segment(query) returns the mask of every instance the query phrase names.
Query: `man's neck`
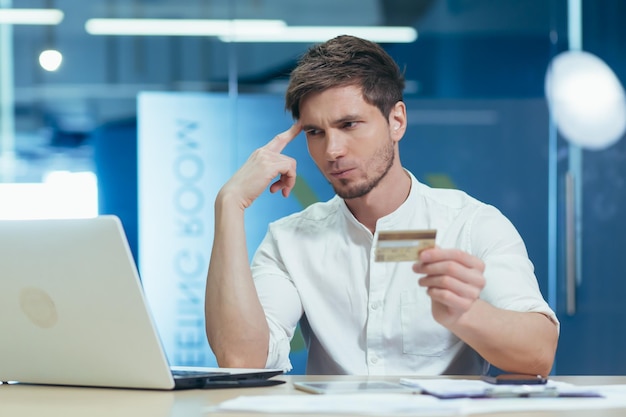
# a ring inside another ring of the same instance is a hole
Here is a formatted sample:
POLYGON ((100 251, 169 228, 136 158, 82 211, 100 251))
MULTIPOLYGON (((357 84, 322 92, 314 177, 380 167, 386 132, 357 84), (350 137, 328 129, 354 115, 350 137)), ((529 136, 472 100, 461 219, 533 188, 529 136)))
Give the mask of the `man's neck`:
POLYGON ((379 219, 393 212, 405 202, 408 197, 411 187, 411 178, 407 172, 399 164, 393 166, 387 174, 374 189, 370 191, 367 195, 354 199, 345 200, 347 206, 357 220, 374 233, 376 229, 376 224, 379 219))

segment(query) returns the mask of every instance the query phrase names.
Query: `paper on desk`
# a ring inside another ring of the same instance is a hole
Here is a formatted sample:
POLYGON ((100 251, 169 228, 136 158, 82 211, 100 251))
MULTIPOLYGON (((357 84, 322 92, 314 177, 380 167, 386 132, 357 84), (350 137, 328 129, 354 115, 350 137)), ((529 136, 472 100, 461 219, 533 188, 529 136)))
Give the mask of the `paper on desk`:
POLYGON ((598 390, 593 387, 582 387, 567 383, 558 381, 550 380, 544 385, 528 385, 524 386, 516 385, 498 385, 490 384, 481 380, 455 379, 422 379, 402 378, 400 384, 420 389, 425 393, 431 394, 440 398, 473 398, 485 396, 489 392, 499 392, 506 396, 506 391, 510 389, 512 397, 517 392, 531 393, 541 396, 540 393, 552 393, 564 396, 584 396, 584 394, 601 394, 598 390))
POLYGON ((413 414, 438 416, 457 415, 460 406, 428 396, 400 394, 330 394, 328 395, 287 395, 241 396, 234 399, 225 401, 207 411, 220 412, 230 411, 234 412, 279 413, 340 414, 349 414, 372 415, 413 414))
POLYGON ((617 408, 622 409, 626 409, 626 385, 608 385, 606 386, 576 386, 578 389, 587 390, 591 389, 600 393, 605 398, 564 398, 560 397, 550 398, 514 398, 487 400, 474 400, 470 399, 458 400, 452 400, 461 408, 461 413, 466 415, 479 414, 510 412, 545 411, 562 411, 575 410, 579 411, 583 410, 588 411, 590 416, 599 410, 617 408))
MULTIPOLYGON (((458 415, 466 415, 513 411, 517 412, 530 411, 575 410, 596 410, 614 408, 626 408, 626 385, 578 386, 562 382, 548 381, 563 388, 568 387, 584 390, 595 390, 605 398, 515 398, 480 400, 470 399, 440 400, 434 397, 422 395, 392 394, 288 395, 262 396, 242 396, 222 403, 207 411, 222 412, 285 413, 387 415, 417 414, 435 416, 458 415)), ((481 384, 465 384, 458 380, 454 380, 453 387, 468 386, 481 384)), ((439 382, 450 384, 450 379, 439 380, 439 382)))
POLYGON ((491 385, 483 381, 479 380, 453 379, 422 379, 402 378, 400 381, 401 384, 419 389, 430 394, 440 397, 458 398, 477 397, 483 394, 491 385))
MULTIPOLYGON (((484 400, 466 399, 440 400, 450 402, 460 409, 460 413, 469 415, 473 414, 515 411, 520 412, 524 411, 577 410, 594 410, 614 408, 626 408, 626 385, 581 386, 559 381, 549 380, 547 386, 557 388, 560 393, 597 392, 604 398, 564 398, 560 397, 544 398, 503 398, 484 400)), ((413 387, 418 387, 444 395, 477 393, 489 386, 494 385, 478 380, 446 379, 403 379, 402 382, 413 387)))

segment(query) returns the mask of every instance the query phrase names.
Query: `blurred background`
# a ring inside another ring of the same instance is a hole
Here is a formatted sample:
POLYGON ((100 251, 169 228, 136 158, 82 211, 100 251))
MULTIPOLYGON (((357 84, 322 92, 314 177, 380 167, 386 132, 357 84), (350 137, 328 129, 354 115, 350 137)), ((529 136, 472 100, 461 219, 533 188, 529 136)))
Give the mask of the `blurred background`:
MULTIPOLYGON (((0 0, 0 219, 82 217, 113 213, 121 217, 144 282, 158 265, 159 252, 172 253, 181 248, 164 246, 167 236, 152 233, 173 214, 149 211, 162 203, 149 191, 169 183, 167 152, 156 128, 162 121, 187 111, 207 128, 192 146, 207 147, 201 170, 223 181, 246 159, 250 151, 290 125, 281 105, 289 74, 301 54, 312 44, 346 32, 380 42, 405 71, 409 129, 402 145, 403 163, 423 182, 436 187, 459 188, 498 208, 511 219, 524 238, 543 294, 561 320, 561 339, 554 372, 560 374, 626 374, 626 307, 623 301, 626 294, 626 147, 622 125, 626 115, 623 86, 626 81, 626 1, 617 0, 0 0), (556 58, 584 51, 583 59, 552 66, 556 58), (566 77, 590 66, 591 70, 569 85, 566 77), (587 103, 577 114, 573 102, 587 103), (614 121, 602 117, 615 113, 614 121), (219 139, 208 137, 219 131, 219 139)), ((269 221, 332 195, 308 159, 303 145, 294 145, 291 152, 298 156, 300 189, 287 205, 279 206, 275 199, 259 201, 248 222, 251 255, 264 234, 269 221)), ((182 336, 174 332, 181 324, 156 314, 172 362, 178 365, 213 365, 213 359, 201 335, 203 324, 196 320, 196 330, 182 336), (184 351, 195 342, 197 351, 184 351)), ((200 264, 186 312, 201 321, 202 285, 212 237, 207 231, 198 242, 200 264)), ((212 228, 211 204, 219 182, 188 195, 179 190, 178 208, 187 214, 203 201, 203 228, 212 228)), ((303 372, 307 349, 296 339, 293 345, 294 372, 303 372)), ((184 312, 167 306, 168 300, 154 293, 153 308, 170 316, 184 312)), ((200 177, 199 165, 188 165, 177 174, 184 179, 200 177)), ((174 267, 170 276, 158 278, 178 283, 174 267)), ((178 129, 179 137, 189 130, 178 129)))

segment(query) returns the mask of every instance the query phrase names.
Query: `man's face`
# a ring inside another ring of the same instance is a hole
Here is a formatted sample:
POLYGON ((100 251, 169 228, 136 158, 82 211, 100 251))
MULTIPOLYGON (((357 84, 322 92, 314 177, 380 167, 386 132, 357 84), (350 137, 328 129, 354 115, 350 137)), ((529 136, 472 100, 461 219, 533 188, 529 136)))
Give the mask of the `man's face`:
POLYGON ((322 173, 331 184, 337 195, 345 199, 357 198, 366 195, 383 179, 394 163, 397 139, 392 134, 390 124, 377 107, 367 103, 364 99, 360 87, 352 86, 343 86, 329 89, 319 93, 312 93, 306 96, 300 104, 300 122, 306 135, 309 153, 322 173))

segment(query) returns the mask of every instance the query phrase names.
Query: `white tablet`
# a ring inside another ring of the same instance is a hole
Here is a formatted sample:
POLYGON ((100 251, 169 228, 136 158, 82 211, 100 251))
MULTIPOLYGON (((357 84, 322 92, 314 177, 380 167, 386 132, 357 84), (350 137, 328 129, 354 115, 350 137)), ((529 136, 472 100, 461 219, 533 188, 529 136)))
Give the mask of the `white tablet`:
POLYGON ((362 393, 405 393, 409 394, 419 392, 419 390, 397 383, 386 381, 381 381, 371 380, 369 381, 317 381, 295 382, 293 384, 296 389, 307 392, 317 394, 362 393))

